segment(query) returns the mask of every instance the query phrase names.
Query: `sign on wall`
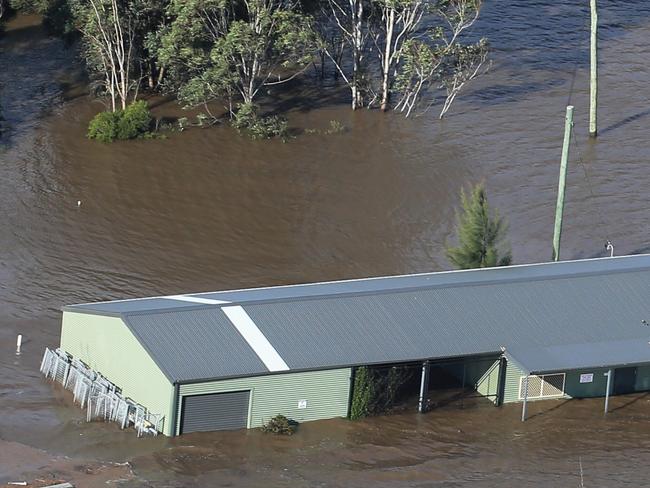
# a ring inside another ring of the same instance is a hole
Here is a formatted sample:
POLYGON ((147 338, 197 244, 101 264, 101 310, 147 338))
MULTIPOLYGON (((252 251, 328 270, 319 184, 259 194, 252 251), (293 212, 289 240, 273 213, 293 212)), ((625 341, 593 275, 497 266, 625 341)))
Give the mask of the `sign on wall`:
POLYGON ((299 400, 298 403, 298 409, 306 409, 307 407, 307 400, 299 400))
POLYGON ((589 373, 587 374, 581 374, 580 377, 580 383, 592 383, 593 381, 593 373, 589 373))

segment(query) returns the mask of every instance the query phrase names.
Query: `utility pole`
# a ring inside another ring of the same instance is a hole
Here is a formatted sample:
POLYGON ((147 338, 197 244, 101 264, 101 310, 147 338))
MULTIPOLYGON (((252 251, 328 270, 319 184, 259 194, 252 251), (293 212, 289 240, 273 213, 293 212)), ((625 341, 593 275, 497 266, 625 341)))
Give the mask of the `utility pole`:
POLYGON ((591 16, 590 49, 590 107, 589 130, 589 134, 592 138, 597 136, 597 109, 598 87, 598 75, 597 34, 598 17, 597 10, 597 0, 590 0, 591 16))
POLYGON ((566 180, 569 152, 570 142, 573 126, 573 113, 574 107, 570 105, 566 107, 565 127, 564 138, 562 151, 557 200, 556 209, 554 230, 553 243, 553 261, 559 261, 560 255, 560 245, 565 194, 566 180))

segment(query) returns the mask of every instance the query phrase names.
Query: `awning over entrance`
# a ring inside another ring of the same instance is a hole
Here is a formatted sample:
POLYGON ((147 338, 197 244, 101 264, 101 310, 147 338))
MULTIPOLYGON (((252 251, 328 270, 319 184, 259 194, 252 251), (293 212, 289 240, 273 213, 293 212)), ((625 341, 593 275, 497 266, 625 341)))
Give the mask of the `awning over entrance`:
POLYGON ((550 346, 506 348, 505 355, 508 360, 514 362, 524 373, 531 374, 556 372, 592 368, 611 368, 623 366, 650 363, 650 328, 647 339, 637 339, 613 341, 593 342, 550 346))

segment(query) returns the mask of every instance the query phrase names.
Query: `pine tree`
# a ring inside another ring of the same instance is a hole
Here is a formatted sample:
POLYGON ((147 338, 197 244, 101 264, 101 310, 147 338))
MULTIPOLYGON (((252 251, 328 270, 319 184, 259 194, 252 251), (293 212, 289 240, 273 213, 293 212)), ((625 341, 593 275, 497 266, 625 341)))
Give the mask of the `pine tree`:
POLYGON ((485 189, 483 184, 477 184, 469 196, 461 189, 461 199, 462 213, 457 214, 457 231, 459 243, 458 247, 447 247, 447 257, 458 269, 467 269, 510 265, 512 258, 509 250, 501 253, 499 246, 507 230, 507 223, 500 217, 497 210, 491 217, 485 189))

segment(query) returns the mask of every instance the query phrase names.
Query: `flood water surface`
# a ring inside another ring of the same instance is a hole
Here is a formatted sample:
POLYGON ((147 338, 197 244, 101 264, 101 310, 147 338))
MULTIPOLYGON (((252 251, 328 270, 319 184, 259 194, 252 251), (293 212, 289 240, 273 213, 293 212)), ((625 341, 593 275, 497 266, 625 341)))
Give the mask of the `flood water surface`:
MULTIPOLYGON (((569 169, 562 258, 603 256, 605 240, 612 239, 617 254, 648 252, 648 219, 650 88, 647 77, 650 5, 641 0, 627 2, 601 1, 600 137, 587 140, 588 12, 573 2, 488 2, 476 30, 491 39, 494 67, 459 99, 446 120, 438 121, 435 111, 409 120, 365 110, 352 113, 336 94, 321 104, 307 88, 288 116, 292 127, 322 129, 335 119, 347 128, 341 135, 303 134, 285 144, 278 141, 249 141, 227 127, 188 130, 160 140, 101 145, 84 138, 88 121, 102 106, 86 97, 74 51, 46 36, 33 17, 12 19, 0 41, 0 96, 5 130, 0 141, 0 421, 0 440, 45 449, 48 455, 112 462, 131 461, 135 474, 131 485, 154 486, 579 486, 581 459, 586 487, 643 486, 648 476, 648 399, 642 396, 615 398, 615 408, 630 403, 603 420, 601 400, 549 402, 531 407, 545 412, 521 425, 517 406, 435 410, 427 415, 403 414, 355 423, 339 420, 305 424, 294 437, 277 439, 254 432, 217 433, 172 439, 139 439, 112 426, 86 423, 65 393, 40 379, 37 368, 44 347, 58 344, 61 305, 77 302, 447 269, 444 245, 452 237, 459 187, 485 180, 491 202, 510 221, 509 241, 517 263, 544 261, 549 258, 566 101, 576 105, 576 137, 569 169), (24 354, 13 356, 16 334, 25 335, 24 354)), ((180 112, 174 101, 153 101, 156 116, 176 116, 180 112)), ((0 443, 0 482, 20 469, 2 461, 9 445, 0 443)))

